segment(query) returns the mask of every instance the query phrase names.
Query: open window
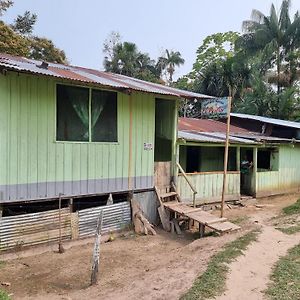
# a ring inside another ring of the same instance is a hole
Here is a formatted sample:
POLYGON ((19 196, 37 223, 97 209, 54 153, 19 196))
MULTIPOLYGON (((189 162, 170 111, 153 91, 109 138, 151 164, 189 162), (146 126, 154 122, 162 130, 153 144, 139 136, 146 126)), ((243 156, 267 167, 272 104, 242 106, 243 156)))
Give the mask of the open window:
MULTIPOLYGON (((224 147, 216 147, 194 146, 185 146, 181 145, 179 151, 180 163, 183 168, 187 173, 203 172, 219 172, 224 170, 224 147)), ((236 148, 229 147, 228 166, 228 171, 236 171, 237 169, 236 152, 236 148)))
POLYGON ((99 90, 58 84, 57 87, 57 124, 56 141, 101 142, 117 142, 117 93, 115 92, 99 90))
POLYGON ((279 152, 277 148, 268 148, 264 149, 258 149, 257 156, 257 170, 258 172, 271 171, 278 171, 279 163, 278 164, 279 158, 279 152))

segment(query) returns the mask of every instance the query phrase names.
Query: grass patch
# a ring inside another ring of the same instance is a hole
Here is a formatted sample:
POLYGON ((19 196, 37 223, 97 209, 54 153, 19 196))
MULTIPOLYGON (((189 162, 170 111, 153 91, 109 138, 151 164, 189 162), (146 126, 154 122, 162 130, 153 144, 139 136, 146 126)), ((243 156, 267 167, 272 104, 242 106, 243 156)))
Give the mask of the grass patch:
POLYGON ((0 268, 4 267, 5 266, 5 262, 1 261, 0 262, 0 268))
POLYGON ((4 291, 0 289, 0 300, 10 300, 11 299, 8 294, 4 291))
POLYGON ((276 226, 276 229, 281 231, 282 232, 289 235, 294 234, 298 232, 300 232, 300 223, 299 219, 300 209, 300 199, 298 199, 297 202, 282 209, 282 213, 278 216, 273 218, 273 226, 276 226))
POLYGON ((300 224, 298 225, 286 227, 278 227, 275 229, 279 230, 284 233, 289 235, 294 234, 300 232, 300 224))
POLYGON ((300 199, 298 199, 297 202, 284 208, 283 209, 283 213, 286 215, 299 214, 300 212, 300 199))
POLYGON ((273 281, 265 292, 272 300, 300 300, 300 245, 297 246, 289 250, 288 254, 280 259, 275 266, 271 275, 271 280, 273 281))
POLYGON ((242 251, 246 249, 251 242, 256 240, 259 233, 259 230, 254 230, 236 239, 236 240, 225 245, 220 252, 213 256, 207 267, 206 271, 196 279, 193 285, 187 293, 180 298, 182 300, 203 300, 213 298, 221 294, 225 290, 226 276, 229 270, 229 264, 236 258, 241 255, 242 255, 242 251))
POLYGON ((239 225, 243 223, 244 223, 249 220, 249 217, 247 216, 239 216, 241 217, 237 217, 233 219, 230 219, 230 222, 235 223, 233 224, 239 225))

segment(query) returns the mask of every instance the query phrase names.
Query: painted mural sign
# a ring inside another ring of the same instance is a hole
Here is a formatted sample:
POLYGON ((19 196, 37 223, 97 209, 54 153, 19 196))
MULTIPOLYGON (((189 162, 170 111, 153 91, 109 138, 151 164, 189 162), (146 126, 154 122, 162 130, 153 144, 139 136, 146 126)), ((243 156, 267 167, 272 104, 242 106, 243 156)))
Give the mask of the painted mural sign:
POLYGON ((204 118, 209 118, 213 119, 222 118, 226 118, 227 116, 228 103, 228 99, 229 98, 226 97, 222 98, 209 99, 202 101, 201 108, 201 117, 204 118))

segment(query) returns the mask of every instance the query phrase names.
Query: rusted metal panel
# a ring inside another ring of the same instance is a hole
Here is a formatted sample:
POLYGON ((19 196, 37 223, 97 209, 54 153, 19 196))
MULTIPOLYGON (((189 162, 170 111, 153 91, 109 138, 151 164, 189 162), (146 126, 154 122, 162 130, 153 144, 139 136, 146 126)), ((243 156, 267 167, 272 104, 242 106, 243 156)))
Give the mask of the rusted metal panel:
MULTIPOLYGON (((56 241, 58 241, 59 233, 59 220, 58 209, 44 212, 4 217, 0 218, 0 250, 4 250, 23 247, 56 241)), ((61 210, 62 226, 62 237, 64 240, 71 239, 71 221, 69 208, 64 208, 61 210)))
MULTIPOLYGON (((179 118, 178 126, 178 130, 183 131, 187 131, 206 132, 215 132, 226 133, 226 123, 220 121, 208 119, 185 118, 180 117, 182 118, 179 118)), ((248 133, 249 131, 243 128, 232 125, 230 127, 230 132, 233 133, 248 133)))
POLYGON ((79 220, 79 237, 93 236, 95 233, 98 218, 101 211, 103 211, 103 219, 102 232, 104 233, 112 231, 124 229, 131 224, 131 208, 129 202, 123 202, 119 203, 105 206, 97 207, 81 210, 78 212, 79 220))
POLYGON ((6 54, 0 54, 0 66, 12 71, 23 72, 39 75, 50 76, 63 79, 75 80, 75 81, 87 83, 98 84, 102 86, 106 86, 115 88, 128 89, 145 92, 179 97, 188 98, 197 98, 201 99, 208 98, 213 98, 213 97, 205 95, 182 90, 140 80, 122 75, 109 73, 101 71, 85 68, 52 63, 44 64, 44 67, 41 67, 42 62, 36 60, 18 57, 6 54))

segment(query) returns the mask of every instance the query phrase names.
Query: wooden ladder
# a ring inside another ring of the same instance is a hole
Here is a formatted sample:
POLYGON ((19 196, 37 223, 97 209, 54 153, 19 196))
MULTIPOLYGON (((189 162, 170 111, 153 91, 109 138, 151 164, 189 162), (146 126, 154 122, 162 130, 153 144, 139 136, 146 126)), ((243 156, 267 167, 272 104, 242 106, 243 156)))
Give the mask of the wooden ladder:
POLYGON ((171 185, 165 186, 155 186, 155 190, 160 206, 158 207, 158 211, 162 225, 165 231, 170 231, 171 229, 170 216, 170 212, 165 209, 164 203, 169 202, 175 202, 180 203, 181 199, 178 193, 177 192, 175 184, 171 181, 171 185))

